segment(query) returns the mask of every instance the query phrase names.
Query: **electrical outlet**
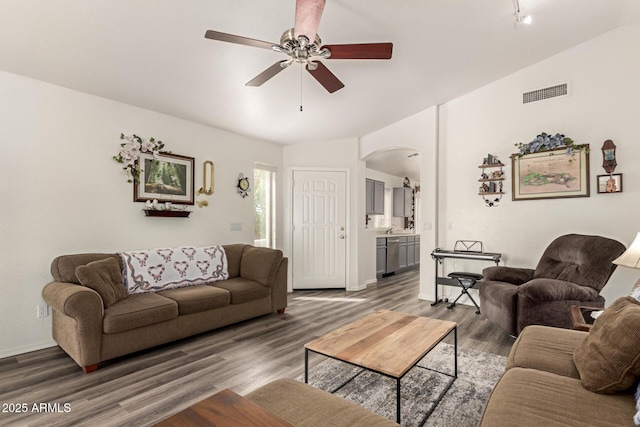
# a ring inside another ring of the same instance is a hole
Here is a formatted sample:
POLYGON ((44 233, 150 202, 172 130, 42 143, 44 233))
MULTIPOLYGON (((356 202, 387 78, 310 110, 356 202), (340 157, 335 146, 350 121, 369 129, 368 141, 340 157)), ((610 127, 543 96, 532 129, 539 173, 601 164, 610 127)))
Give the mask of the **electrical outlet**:
POLYGON ((48 317, 49 315, 49 308, 47 304, 41 304, 37 305, 37 318, 41 318, 48 317))
POLYGON ((231 223, 230 226, 230 231, 242 231, 242 223, 231 223))

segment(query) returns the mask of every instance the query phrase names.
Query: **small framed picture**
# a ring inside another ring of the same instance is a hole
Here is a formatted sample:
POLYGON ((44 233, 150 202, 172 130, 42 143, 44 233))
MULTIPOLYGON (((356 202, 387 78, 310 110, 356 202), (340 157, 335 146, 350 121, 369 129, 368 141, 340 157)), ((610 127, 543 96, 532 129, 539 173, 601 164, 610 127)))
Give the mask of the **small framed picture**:
POLYGON ((138 182, 134 184, 134 202, 141 202, 155 199, 161 202, 170 202, 194 205, 194 158, 161 152, 155 159, 150 153, 141 153, 139 160, 142 171, 138 182))
POLYGON ((603 175, 598 175, 597 178, 598 188, 597 193, 617 193, 623 191, 622 185, 623 185, 622 175, 620 172, 619 174, 603 175))

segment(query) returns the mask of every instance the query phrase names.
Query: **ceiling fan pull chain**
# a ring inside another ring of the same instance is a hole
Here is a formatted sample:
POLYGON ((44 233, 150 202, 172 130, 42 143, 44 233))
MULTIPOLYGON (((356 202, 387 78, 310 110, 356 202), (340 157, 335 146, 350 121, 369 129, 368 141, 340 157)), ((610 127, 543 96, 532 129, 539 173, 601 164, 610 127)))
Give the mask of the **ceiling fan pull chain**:
POLYGON ((302 101, 302 89, 303 83, 302 85, 303 69, 304 65, 303 64, 299 64, 301 65, 300 68, 300 112, 304 111, 303 110, 302 101))

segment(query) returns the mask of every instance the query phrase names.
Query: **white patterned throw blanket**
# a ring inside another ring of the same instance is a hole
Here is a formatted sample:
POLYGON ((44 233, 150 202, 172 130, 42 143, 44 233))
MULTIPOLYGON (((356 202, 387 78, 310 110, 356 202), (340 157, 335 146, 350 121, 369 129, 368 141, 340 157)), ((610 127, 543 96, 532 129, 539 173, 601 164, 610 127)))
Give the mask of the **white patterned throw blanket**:
POLYGON ((148 250, 125 252, 119 253, 123 261, 123 276, 125 285, 129 294, 134 294, 159 291, 194 285, 205 284, 228 279, 227 259, 223 246, 216 245, 207 247, 193 247, 161 248, 148 250))

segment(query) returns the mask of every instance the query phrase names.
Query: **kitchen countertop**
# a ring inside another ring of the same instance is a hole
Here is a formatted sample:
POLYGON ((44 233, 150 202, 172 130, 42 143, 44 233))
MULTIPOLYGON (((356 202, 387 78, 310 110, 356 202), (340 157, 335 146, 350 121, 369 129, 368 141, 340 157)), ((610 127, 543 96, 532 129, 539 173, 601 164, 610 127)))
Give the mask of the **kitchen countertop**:
POLYGON ((410 231, 404 232, 395 232, 391 234, 388 234, 383 231, 382 232, 378 232, 376 236, 377 238, 396 237, 418 236, 420 236, 420 234, 419 233, 409 232, 410 231))

